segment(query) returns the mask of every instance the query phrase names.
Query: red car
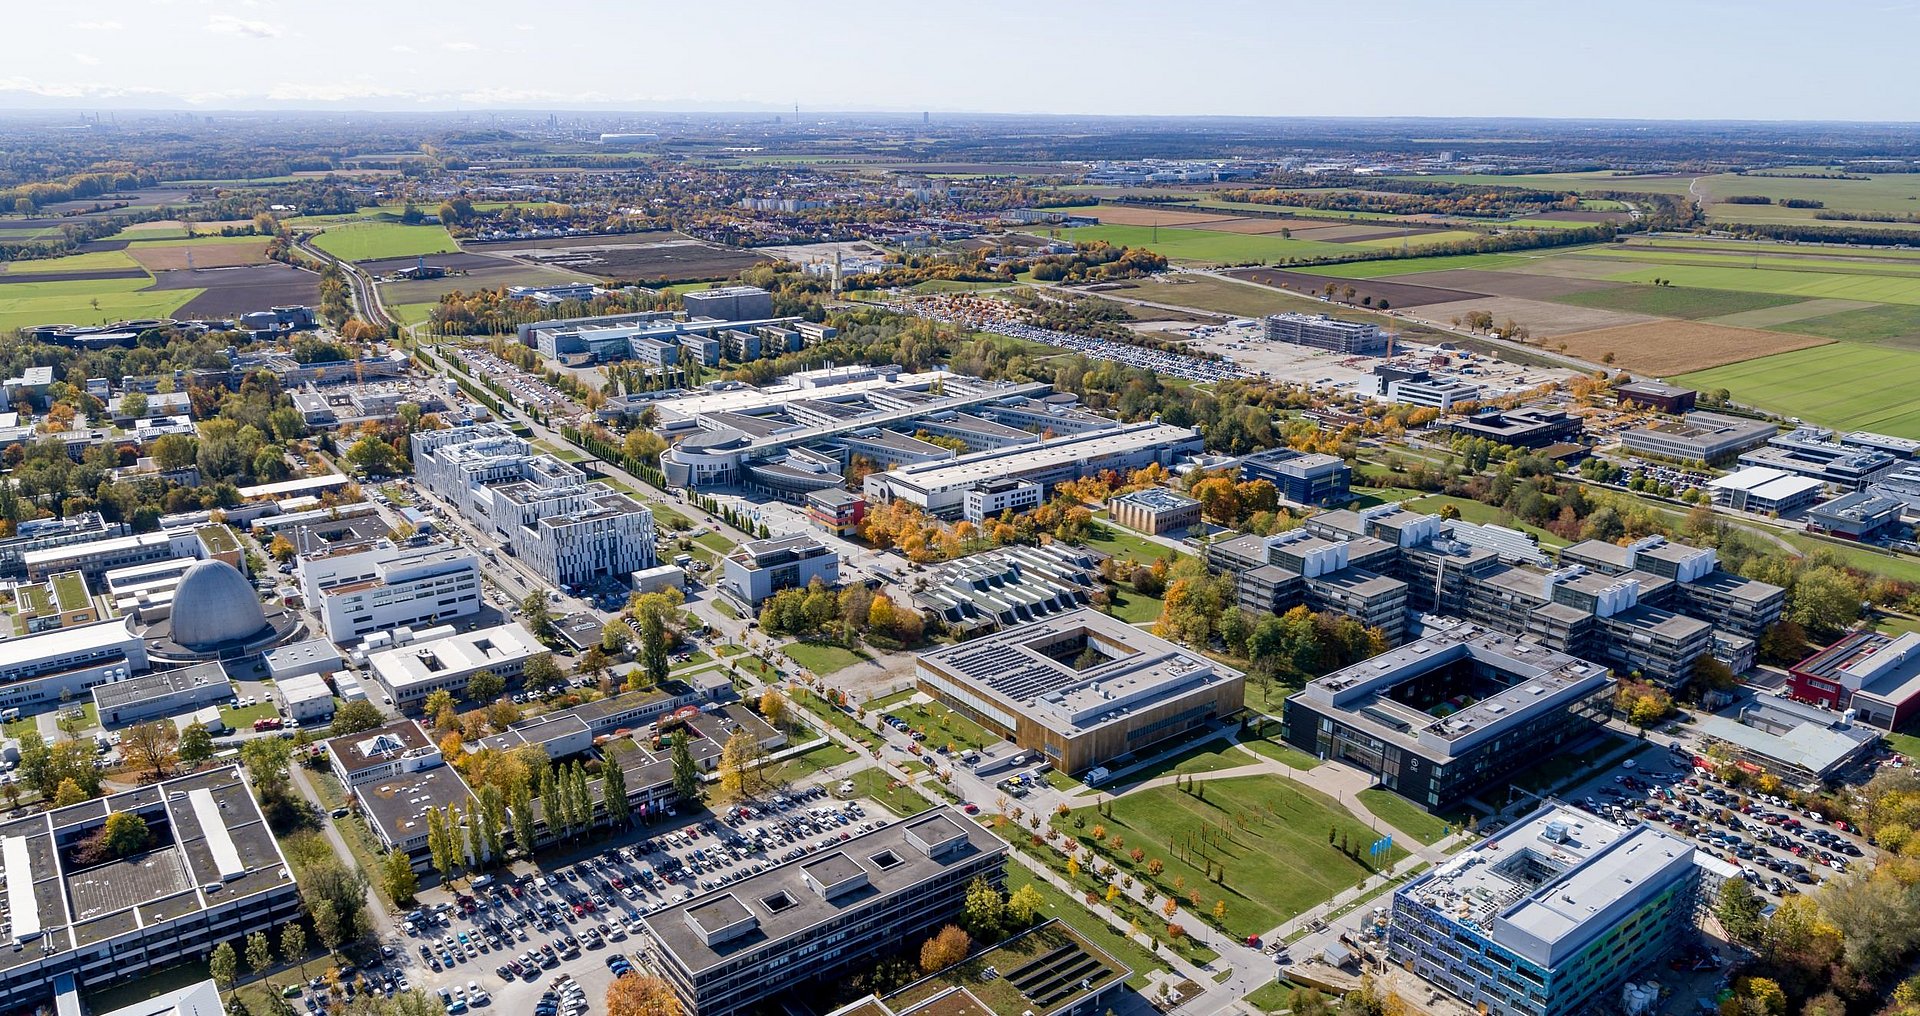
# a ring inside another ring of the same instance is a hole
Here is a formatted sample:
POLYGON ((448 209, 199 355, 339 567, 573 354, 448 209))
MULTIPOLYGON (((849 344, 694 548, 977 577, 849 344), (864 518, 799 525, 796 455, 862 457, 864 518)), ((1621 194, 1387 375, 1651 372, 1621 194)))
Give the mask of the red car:
POLYGON ((962 806, 965 813, 971 815, 979 813, 979 808, 975 803, 968 802, 962 806))

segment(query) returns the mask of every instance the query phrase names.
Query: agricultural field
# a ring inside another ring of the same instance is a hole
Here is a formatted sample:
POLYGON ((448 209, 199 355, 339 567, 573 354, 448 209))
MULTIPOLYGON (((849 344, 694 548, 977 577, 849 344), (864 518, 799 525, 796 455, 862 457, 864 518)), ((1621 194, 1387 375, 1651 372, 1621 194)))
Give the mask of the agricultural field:
POLYGON ((564 269, 604 279, 633 280, 657 284, 724 279, 769 259, 766 254, 693 239, 668 230, 643 233, 477 244, 469 245, 468 251, 507 256, 537 265, 564 269))
POLYGON ((214 269, 266 264, 270 259, 266 256, 267 238, 252 236, 221 237, 214 236, 188 239, 141 241, 129 244, 126 253, 142 267, 154 272, 188 269, 214 269))
POLYGON ((1150 249, 1172 260, 1200 264, 1232 264, 1341 256, 1352 252, 1336 244, 1287 238, 1269 234, 1235 234, 1188 228, 1155 228, 1144 226, 1117 226, 1102 225, 1061 230, 1063 238, 1076 242, 1106 241, 1112 244, 1150 249))
POLYGON ((1809 298, 1830 298, 1920 306, 1920 276, 1859 273, 1855 271, 1819 271, 1796 268, 1755 268, 1749 267, 1652 264, 1605 277, 1613 281, 1633 283, 1649 283, 1657 279, 1682 287, 1767 293, 1809 298))
POLYGON ((1876 343, 1920 350, 1920 307, 1893 305, 1869 305, 1821 316, 1781 323, 1775 326, 1788 331, 1852 342, 1876 343))
POLYGON ((1311 274, 1348 279, 1368 279, 1419 273, 1460 269, 1495 270, 1522 264, 1529 260, 1529 255, 1489 253, 1477 254, 1446 255, 1422 258, 1389 259, 1337 265, 1317 266, 1309 270, 1311 274))
POLYGON ((170 317, 204 291, 194 288, 163 290, 150 288, 151 280, 143 273, 136 279, 22 281, 0 285, 0 331, 10 331, 24 326, 47 323, 98 324, 133 318, 170 317))
POLYGON ((1431 304, 1442 304, 1482 298, 1483 293, 1407 284, 1397 281, 1364 278, 1346 279, 1298 271, 1257 268, 1231 271, 1231 276, 1303 294, 1325 294, 1328 286, 1349 302, 1403 309, 1431 304), (1344 295, 1348 287, 1354 291, 1350 298, 1344 295))
POLYGON ((1138 299, 1241 317, 1253 317, 1292 311, 1312 313, 1326 312, 1325 304, 1276 292, 1266 288, 1199 274, 1170 274, 1129 282, 1110 292, 1116 296, 1138 299))
POLYGON ((1800 302, 1794 297, 1785 295, 1671 286, 1637 285, 1584 291, 1553 298, 1557 302, 1575 306, 1653 316, 1696 320, 1775 307, 1800 302))
POLYGON ((315 246, 337 257, 353 262, 431 254, 452 253, 459 249, 444 227, 436 225, 410 225, 388 222, 357 222, 330 227, 316 237, 313 242, 315 246))
POLYGON ((1553 346, 1573 356, 1594 362, 1615 363, 1629 370, 1664 377, 1826 344, 1830 340, 1784 332, 1738 328, 1699 322, 1661 320, 1556 336, 1553 346))
POLYGON ((1920 353, 1863 342, 1840 342, 1679 375, 1674 382, 1704 389, 1727 388, 1735 401, 1797 416, 1814 423, 1842 429, 1859 429, 1920 439, 1920 406, 1910 396, 1920 385, 1920 353))
MULTIPOLYGON (((1162 894, 1171 893, 1176 878, 1202 895, 1199 913, 1210 913, 1217 901, 1225 900, 1224 928, 1235 937, 1261 933, 1323 902, 1370 874, 1369 867, 1338 849, 1342 838, 1364 858, 1366 845, 1376 838, 1372 830, 1326 795, 1269 776, 1202 781, 1192 793, 1172 787, 1159 787, 1110 799, 1105 816, 1088 807, 1054 820, 1057 829, 1096 849, 1123 870, 1163 887, 1162 894), (1135 846, 1166 866, 1160 876, 1149 876, 1145 865, 1134 866, 1125 853, 1135 846), (1207 868, 1225 865, 1225 877, 1217 883, 1208 877, 1207 868), (1095 826, 1103 826, 1104 837, 1095 844, 1095 826)), ((1406 854, 1397 846, 1377 863, 1393 864, 1406 854)))
POLYGON ((125 252, 118 249, 78 253, 52 258, 12 261, 0 266, 0 274, 10 277, 24 276, 69 275, 102 278, 116 277, 96 274, 106 272, 126 272, 141 273, 140 266, 125 252))
POLYGON ((187 318, 219 318, 232 317, 276 306, 295 305, 315 306, 319 301, 319 276, 312 272, 274 262, 249 266, 156 272, 154 291, 188 291, 196 294, 178 309, 178 315, 187 318))

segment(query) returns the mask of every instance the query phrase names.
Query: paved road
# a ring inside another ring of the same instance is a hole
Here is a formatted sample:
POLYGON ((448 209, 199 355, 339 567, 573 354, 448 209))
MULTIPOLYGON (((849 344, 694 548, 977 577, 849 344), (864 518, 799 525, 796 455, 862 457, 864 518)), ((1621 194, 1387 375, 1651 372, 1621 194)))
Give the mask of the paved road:
MULTIPOLYGON (((289 767, 293 784, 323 817, 321 823, 323 834, 342 863, 356 864, 356 857, 328 815, 326 803, 317 792, 303 766, 296 763, 289 767)), ((368 911, 373 918, 371 932, 372 936, 382 942, 389 942, 399 937, 398 925, 378 891, 371 890, 366 894, 368 911)), ((377 878, 379 873, 369 871, 368 878, 377 878)))

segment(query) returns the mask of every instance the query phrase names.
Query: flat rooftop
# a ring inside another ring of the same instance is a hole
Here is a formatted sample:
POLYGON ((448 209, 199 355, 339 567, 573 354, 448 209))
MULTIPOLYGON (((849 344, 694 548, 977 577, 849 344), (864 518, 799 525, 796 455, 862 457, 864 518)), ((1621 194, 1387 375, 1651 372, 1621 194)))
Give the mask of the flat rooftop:
POLYGON ((1190 508, 1199 504, 1196 499, 1162 488, 1151 487, 1113 497, 1115 502, 1136 506, 1150 511, 1161 512, 1190 508))
POLYGON ((950 806, 942 806, 848 839, 829 851, 781 863, 725 887, 643 916, 649 931, 673 957, 695 974, 742 958, 868 904, 940 876, 948 869, 986 855, 1003 855, 1007 848, 997 837, 950 806))
POLYGON ((1208 658, 1093 609, 1081 608, 918 655, 919 665, 967 685, 1013 711, 1030 715, 1058 731, 1081 731, 1124 720, 1130 714, 1211 685, 1241 682, 1243 675, 1208 658))
POLYGON ((1824 486, 1821 481, 1782 469, 1765 466, 1749 466, 1710 481, 1708 487, 1721 490, 1743 491, 1750 496, 1777 501, 1791 497, 1820 492, 1824 486))
POLYGON ((420 770, 400 773, 359 784, 355 790, 372 823, 384 832, 389 842, 400 843, 426 834, 426 815, 427 810, 457 806, 462 813, 470 811, 472 794, 453 766, 443 764, 420 770))
POLYGON ((217 663, 207 662, 173 670, 161 671, 96 686, 92 691, 96 706, 101 709, 116 709, 202 687, 217 685, 230 690, 231 683, 223 668, 217 663))
POLYGON ((1191 442, 1197 438, 1196 430, 1151 423, 1144 423, 1060 438, 1036 446, 1030 445, 972 453, 955 459, 904 466, 885 474, 916 488, 933 491, 976 486, 996 478, 1050 468, 1156 446, 1191 442))
POLYGON ((378 728, 337 736, 326 741, 327 748, 336 765, 349 774, 388 763, 402 754, 432 748, 434 743, 418 722, 410 719, 401 719, 378 728))
POLYGON ((441 679, 448 672, 476 671, 494 665, 517 664, 547 651, 521 623, 506 624, 384 650, 372 655, 368 662, 369 669, 398 693, 404 688, 441 679))

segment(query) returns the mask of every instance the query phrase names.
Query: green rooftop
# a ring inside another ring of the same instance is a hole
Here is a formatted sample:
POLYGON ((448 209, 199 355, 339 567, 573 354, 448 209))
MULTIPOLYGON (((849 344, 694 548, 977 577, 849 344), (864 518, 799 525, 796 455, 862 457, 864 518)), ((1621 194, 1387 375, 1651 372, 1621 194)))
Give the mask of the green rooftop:
POLYGON ((1129 968, 1058 921, 1049 921, 1032 930, 973 955, 961 963, 916 982, 882 1000, 894 1013, 907 1014, 925 1005, 928 1016, 971 1011, 962 990, 996 1016, 1043 1016, 1066 1009, 1130 976, 1129 968))
POLYGON ((27 616, 39 616, 53 612, 53 600, 44 584, 29 584, 16 587, 15 594, 21 613, 27 616))
POLYGON ((55 601, 62 611, 81 609, 88 603, 89 594, 81 572, 75 570, 59 573, 51 577, 50 581, 55 601))
POLYGON ((238 551, 241 547, 230 529, 224 525, 209 525, 198 530, 198 535, 204 544, 214 553, 228 553, 238 551))

